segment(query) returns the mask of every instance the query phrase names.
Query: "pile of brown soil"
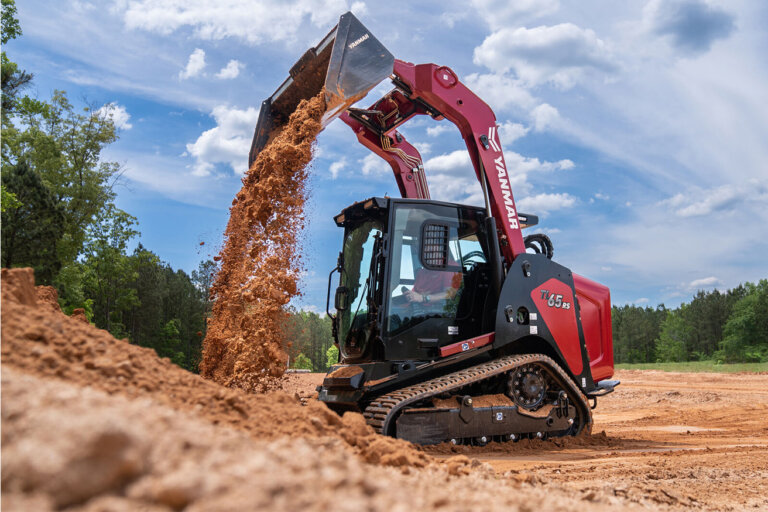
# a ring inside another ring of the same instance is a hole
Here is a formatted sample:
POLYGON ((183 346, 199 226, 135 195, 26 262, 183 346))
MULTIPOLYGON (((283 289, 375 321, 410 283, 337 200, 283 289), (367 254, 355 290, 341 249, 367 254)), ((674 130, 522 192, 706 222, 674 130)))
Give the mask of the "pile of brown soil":
POLYGON ((257 439, 274 439, 280 437, 316 437, 329 436, 339 439, 364 460, 385 465, 422 467, 434 461, 410 443, 376 435, 360 414, 346 413, 342 419, 320 402, 312 401, 304 408, 296 397, 280 392, 255 395, 236 389, 226 388, 184 370, 164 358, 160 359, 153 350, 132 345, 126 340, 117 340, 107 332, 64 314, 48 302, 38 303, 32 269, 2 269, 2 365, 33 375, 63 379, 79 386, 89 386, 109 393, 135 398, 148 398, 177 410, 191 412, 203 419, 244 431, 257 439))
MULTIPOLYGON (((303 408, 297 399, 281 392, 256 395, 225 387, 192 374, 159 357, 151 350, 137 347, 56 310, 49 302, 38 302, 32 269, 2 270, 2 510, 66 510, 70 512, 208 510, 468 510, 480 507, 501 510, 529 510, 534 506, 549 510, 571 510, 579 503, 555 488, 535 488, 529 483, 498 480, 491 468, 461 455, 439 463, 410 444, 374 434, 361 415, 347 413, 341 418, 316 401, 303 408)), ((599 505, 591 510, 608 509, 599 505)))
POLYGON ((284 350, 287 342, 282 332, 282 325, 287 316, 285 305, 299 293, 297 285, 301 268, 301 256, 297 239, 304 225, 305 184, 307 176, 306 166, 311 161, 314 141, 321 128, 320 119, 325 110, 324 93, 306 101, 302 101, 280 132, 275 134, 257 158, 243 180, 243 186, 232 205, 223 248, 219 256, 221 265, 212 288, 212 296, 215 301, 204 344, 200 371, 203 376, 224 385, 259 392, 277 387, 277 379, 283 375, 287 356, 284 350))
MULTIPOLYGON (((328 438, 285 438, 269 441, 257 440, 241 431, 201 420, 193 410, 184 412, 165 407, 152 400, 110 396, 103 391, 30 375, 5 367, 2 373, 2 509, 7 511, 130 512, 138 510, 151 512, 231 510, 325 510, 350 511, 436 510, 449 511, 484 510, 573 510, 584 506, 580 500, 550 487, 535 487, 518 479, 497 480, 490 468, 459 455, 444 466, 405 471, 399 469, 372 466, 351 455, 343 440, 328 438)), ((606 504, 589 503, 589 511, 609 510, 606 504)))
POLYGON ((60 311, 60 306, 58 302, 58 292, 53 286, 37 286, 35 289, 36 300, 39 305, 56 311, 60 311))

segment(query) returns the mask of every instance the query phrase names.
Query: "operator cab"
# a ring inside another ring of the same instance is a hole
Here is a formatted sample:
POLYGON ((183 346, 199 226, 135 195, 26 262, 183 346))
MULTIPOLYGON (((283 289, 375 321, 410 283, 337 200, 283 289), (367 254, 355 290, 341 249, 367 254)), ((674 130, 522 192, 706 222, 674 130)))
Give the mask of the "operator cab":
POLYGON ((345 208, 335 219, 337 225, 345 229, 343 249, 339 257, 340 280, 335 299, 337 314, 334 319, 335 335, 344 363, 359 363, 386 360, 435 360, 441 347, 493 331, 495 316, 495 301, 489 299, 491 273, 488 237, 484 230, 485 209, 428 200, 372 198, 345 208))

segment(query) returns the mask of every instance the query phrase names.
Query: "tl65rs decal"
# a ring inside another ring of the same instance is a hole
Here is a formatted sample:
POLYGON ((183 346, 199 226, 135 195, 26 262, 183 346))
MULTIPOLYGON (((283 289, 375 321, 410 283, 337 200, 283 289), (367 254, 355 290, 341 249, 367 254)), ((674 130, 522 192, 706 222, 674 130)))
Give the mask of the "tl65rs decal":
POLYGON ((563 295, 551 293, 547 290, 540 290, 541 294, 541 298, 546 301, 547 306, 552 307, 564 309, 571 309, 571 302, 563 301, 563 295))

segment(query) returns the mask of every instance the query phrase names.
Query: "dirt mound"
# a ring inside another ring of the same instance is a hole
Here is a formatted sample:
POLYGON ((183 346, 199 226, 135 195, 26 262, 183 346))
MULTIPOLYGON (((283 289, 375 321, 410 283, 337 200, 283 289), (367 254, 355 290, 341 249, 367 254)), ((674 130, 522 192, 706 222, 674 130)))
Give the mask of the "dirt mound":
POLYGON ((365 424, 361 415, 349 413, 342 418, 315 400, 304 408, 296 397, 280 392, 256 395, 218 385, 173 365, 167 358, 160 359, 153 350, 132 345, 125 340, 116 340, 109 333, 36 302, 33 271, 29 269, 2 269, 2 364, 34 375, 60 378, 81 386, 90 386, 110 393, 139 398, 149 398, 178 410, 189 411, 216 424, 223 424, 245 431, 256 439, 272 439, 280 437, 312 437, 331 436, 342 440, 365 460, 386 465, 426 466, 432 459, 410 444, 403 441, 378 436, 365 424))
POLYGON ((223 248, 218 258, 222 264, 211 290, 215 301, 204 344, 200 371, 203 376, 224 385, 252 391, 262 391, 277 387, 277 379, 283 375, 287 356, 284 350, 287 343, 282 333, 282 325, 287 316, 285 305, 299 293, 297 283, 302 266, 297 240, 304 224, 306 168, 312 157, 313 143, 321 128, 320 119, 325 110, 324 92, 308 101, 302 101, 283 129, 275 135, 261 152, 243 180, 243 186, 232 205, 223 248))
POLYGON ((88 324, 90 324, 83 308, 77 308, 73 310, 71 317, 71 318, 75 319, 81 322, 88 324))
MULTIPOLYGON (((404 510, 573 510, 580 507, 579 499, 552 487, 538 488, 514 479, 498 480, 488 466, 458 456, 443 467, 430 467, 405 474, 397 469, 368 465, 350 453, 348 446, 338 438, 286 438, 265 442, 228 427, 203 421, 191 411, 185 413, 168 408, 150 400, 111 396, 102 391, 37 377, 6 368, 2 371, 2 510, 66 510, 71 512, 124 511, 295 510, 381 511, 404 510)), ((610 508, 605 505, 590 503, 589 510, 601 511, 610 508)))
POLYGON ((53 286, 38 286, 35 288, 36 296, 36 301, 38 305, 49 308, 55 311, 60 311, 60 306, 58 302, 58 292, 53 286))

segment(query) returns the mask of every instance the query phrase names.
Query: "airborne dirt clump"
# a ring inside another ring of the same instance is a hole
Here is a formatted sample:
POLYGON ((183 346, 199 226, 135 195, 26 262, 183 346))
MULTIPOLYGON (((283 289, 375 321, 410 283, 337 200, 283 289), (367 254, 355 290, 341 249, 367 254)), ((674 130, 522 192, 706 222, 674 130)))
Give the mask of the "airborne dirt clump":
POLYGON ((301 257, 297 241, 304 224, 305 185, 315 139, 322 128, 320 119, 325 110, 324 92, 313 98, 302 101, 287 123, 270 141, 260 153, 243 179, 243 186, 233 202, 225 235, 225 245, 217 259, 221 264, 210 294, 215 300, 204 343, 200 371, 203 376, 225 386, 260 392, 275 388, 285 369, 286 355, 282 325, 287 316, 285 307, 292 298, 299 294, 297 283, 301 269, 301 257))

